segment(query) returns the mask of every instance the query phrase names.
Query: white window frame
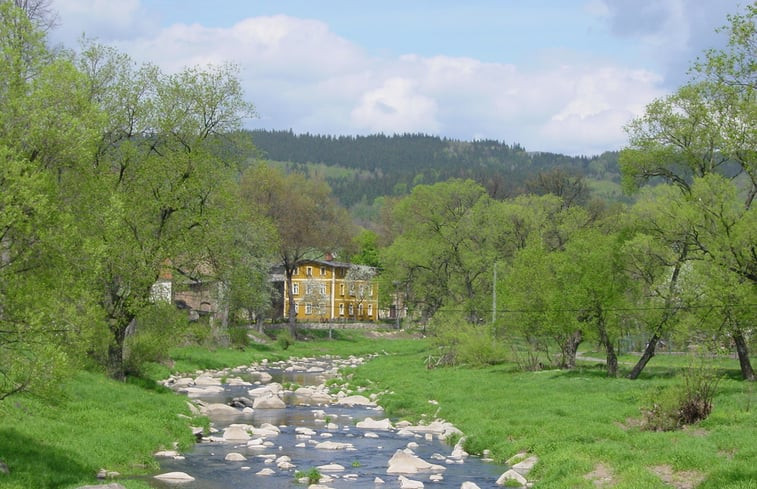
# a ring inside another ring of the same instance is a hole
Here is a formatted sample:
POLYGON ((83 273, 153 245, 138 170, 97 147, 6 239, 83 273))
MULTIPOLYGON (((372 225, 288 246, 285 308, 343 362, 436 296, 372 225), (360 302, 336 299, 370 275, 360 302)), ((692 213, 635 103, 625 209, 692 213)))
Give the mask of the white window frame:
POLYGON ((309 303, 305 303, 305 314, 307 315, 311 315, 312 313, 312 303, 308 302, 309 303))
POLYGON ((307 266, 306 269, 306 276, 308 277, 312 277, 313 267, 311 266, 307 266))
POLYGON ((368 304, 367 311, 368 316, 371 317, 373 316, 373 304, 368 304))
POLYGON ((339 306, 339 314, 340 316, 344 316, 344 303, 340 303, 339 306))
POLYGON ((292 285, 292 294, 295 295, 299 295, 299 283, 295 282, 293 282, 292 285))
POLYGON ((350 303, 348 308, 349 312, 349 316, 353 316, 354 314, 354 304, 350 303))

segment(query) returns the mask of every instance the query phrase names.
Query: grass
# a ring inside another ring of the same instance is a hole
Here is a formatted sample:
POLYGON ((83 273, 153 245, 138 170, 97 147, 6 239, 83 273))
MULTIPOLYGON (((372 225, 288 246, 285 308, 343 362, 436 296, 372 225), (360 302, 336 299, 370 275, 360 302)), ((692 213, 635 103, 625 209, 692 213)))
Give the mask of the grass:
MULTIPOLYGON (((380 400, 390 415, 411 418, 440 416, 456 424, 468 437, 466 448, 477 453, 489 448, 497 459, 504 460, 522 450, 537 454, 542 460, 531 475, 539 481, 537 488, 593 488, 594 483, 584 477, 600 462, 612 468, 616 489, 668 488, 651 469, 668 464, 682 478, 695 471, 705 478, 698 488, 757 488, 757 419, 753 406, 754 385, 727 378, 721 382, 712 415, 693 429, 674 432, 649 432, 640 430, 633 420, 640 418, 640 407, 653 389, 670 385, 678 381, 674 376, 649 374, 646 380, 608 379, 601 367, 584 368, 572 371, 515 372, 510 364, 477 369, 454 368, 426 370, 423 355, 413 353, 388 357, 378 357, 354 373, 356 382, 372 381, 377 390, 392 390, 380 400), (428 403, 429 399, 438 400, 438 406, 428 403)), ((661 370, 675 365, 659 365, 661 370)))
MULTIPOLYGON (((754 384, 736 380, 738 365, 734 359, 719 358, 712 361, 727 374, 720 383, 711 416, 690 429, 672 432, 645 432, 632 421, 640 417, 640 408, 653 390, 677 383, 675 372, 687 363, 685 359, 670 355, 655 356, 641 380, 610 379, 596 362, 584 362, 574 371, 519 372, 509 363, 478 369, 456 368, 425 368, 431 346, 428 341, 399 336, 365 335, 358 332, 338 330, 330 341, 326 332, 309 332, 307 341, 299 341, 282 351, 275 342, 238 349, 181 348, 172 350, 172 372, 183 372, 248 364, 266 358, 272 361, 292 356, 361 355, 381 353, 368 363, 349 372, 349 384, 384 393, 381 400, 389 415, 416 420, 440 416, 456 424, 467 436, 466 448, 476 454, 488 448, 501 462, 522 449, 537 454, 541 460, 532 473, 538 488, 594 488, 594 483, 586 477, 600 462, 611 470, 615 489, 669 488, 654 471, 662 467, 679 477, 703 477, 700 489, 757 489, 757 395, 754 384)), ((187 419, 178 418, 177 413, 188 414, 185 399, 167 392, 148 380, 127 384, 113 382, 93 373, 81 373, 61 387, 62 395, 51 401, 23 395, 0 401, 0 457, 10 466, 11 475, 0 475, 0 488, 70 488, 93 483, 96 472, 103 467, 130 476, 142 474, 157 467, 151 453, 176 441, 185 446, 191 442, 187 419)), ((148 375, 160 379, 170 372, 167 366, 152 366, 148 375)), ((133 479, 118 480, 130 489, 146 488, 145 482, 133 479)))
MULTIPOLYGON (((102 468, 130 475, 141 474, 158 466, 151 454, 159 448, 171 448, 174 442, 185 448, 193 442, 187 419, 180 418, 178 414, 189 414, 185 400, 167 390, 115 382, 98 374, 81 372, 62 386, 60 395, 54 399, 41 399, 26 395, 11 397, 0 403, 0 457, 8 464, 10 475, 0 475, 0 487, 11 489, 32 488, 65 488, 94 483, 96 474, 102 468)), ((149 487, 141 481, 128 480, 123 483, 130 488, 149 487)))

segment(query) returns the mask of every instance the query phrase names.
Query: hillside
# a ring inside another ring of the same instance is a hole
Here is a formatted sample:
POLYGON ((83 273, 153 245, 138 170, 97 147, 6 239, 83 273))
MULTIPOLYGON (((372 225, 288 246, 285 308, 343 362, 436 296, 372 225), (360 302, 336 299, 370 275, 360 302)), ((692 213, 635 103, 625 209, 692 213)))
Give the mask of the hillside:
POLYGON ((538 174, 559 168, 573 175, 582 175, 588 179, 610 183, 619 181, 616 151, 592 157, 582 156, 578 157, 542 152, 529 152, 517 143, 511 144, 493 140, 460 141, 421 134, 346 136, 296 134, 291 131, 248 130, 253 143, 266 159, 282 164, 286 169, 300 171, 325 178, 342 204, 350 208, 362 203, 370 205, 377 197, 406 194, 417 184, 431 184, 453 178, 473 179, 483 185, 494 198, 510 197, 526 191, 526 184, 538 174))

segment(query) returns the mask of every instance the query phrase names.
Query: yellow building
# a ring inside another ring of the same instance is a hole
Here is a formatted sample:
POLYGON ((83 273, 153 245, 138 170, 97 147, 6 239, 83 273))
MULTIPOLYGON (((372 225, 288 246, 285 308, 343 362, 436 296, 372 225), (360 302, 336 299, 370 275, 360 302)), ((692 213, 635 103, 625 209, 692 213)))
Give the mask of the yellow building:
MULTIPOLYGON (((294 300, 297 321, 318 322, 338 320, 369 321, 378 321, 378 285, 375 279, 376 271, 373 267, 326 260, 304 260, 297 266, 292 277, 292 293, 294 300)), ((284 317, 289 317, 289 298, 286 281, 284 281, 284 317)))

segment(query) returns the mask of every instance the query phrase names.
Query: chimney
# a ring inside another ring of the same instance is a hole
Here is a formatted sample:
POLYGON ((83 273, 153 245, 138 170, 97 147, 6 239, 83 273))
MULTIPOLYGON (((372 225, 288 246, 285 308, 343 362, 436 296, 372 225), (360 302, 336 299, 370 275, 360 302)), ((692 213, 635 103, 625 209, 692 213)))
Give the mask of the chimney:
POLYGON ((333 261, 334 258, 332 253, 330 252, 326 252, 324 258, 327 261, 333 261))

